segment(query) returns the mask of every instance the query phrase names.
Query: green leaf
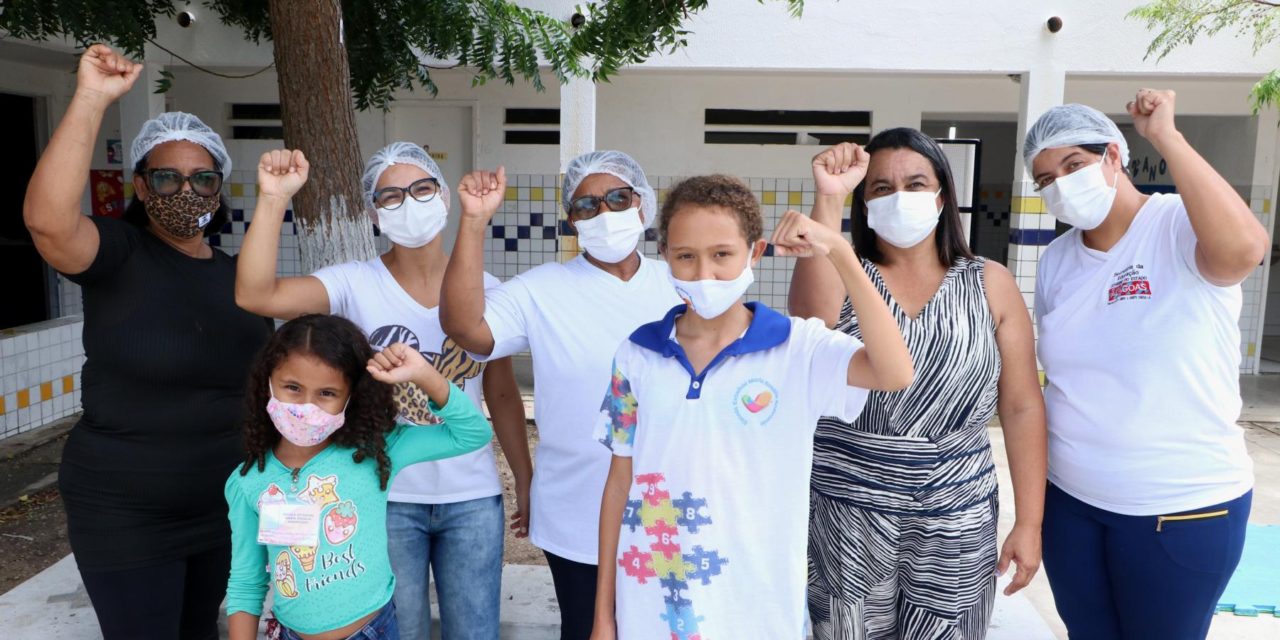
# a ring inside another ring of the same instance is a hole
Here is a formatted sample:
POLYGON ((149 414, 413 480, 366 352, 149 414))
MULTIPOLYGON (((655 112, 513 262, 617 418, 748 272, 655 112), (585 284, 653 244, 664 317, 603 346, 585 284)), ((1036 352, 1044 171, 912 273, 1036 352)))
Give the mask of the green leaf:
POLYGON ((167 70, 161 70, 158 74, 162 77, 156 81, 156 87, 153 93, 158 94, 162 94, 167 93, 171 88, 175 75, 167 70))

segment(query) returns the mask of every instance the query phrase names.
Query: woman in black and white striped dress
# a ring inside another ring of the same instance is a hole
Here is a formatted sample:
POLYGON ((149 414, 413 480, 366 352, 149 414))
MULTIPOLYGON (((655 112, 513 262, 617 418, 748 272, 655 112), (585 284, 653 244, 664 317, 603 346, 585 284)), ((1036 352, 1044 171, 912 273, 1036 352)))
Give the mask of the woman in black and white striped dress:
MULTIPOLYGON (((1015 562, 1018 571, 1004 593, 1010 594, 1027 585, 1038 569, 1046 464, 1045 421, 1029 313, 1016 283, 1004 266, 973 257, 963 237, 950 168, 938 144, 915 129, 899 128, 877 134, 865 149, 845 143, 819 154, 812 163, 818 195, 812 218, 838 228, 844 200, 854 188, 853 241, 867 271, 895 314, 914 361, 917 379, 909 389, 892 393, 873 392, 854 425, 824 417, 815 436, 810 533, 809 610, 817 639, 924 638, 979 639, 985 636, 995 596, 995 577, 1015 562), (998 408, 1001 415, 1015 493, 1016 523, 997 555, 997 481, 986 426, 998 408)), ((857 318, 842 297, 834 271, 814 261, 801 261, 791 283, 790 303, 792 315, 820 317, 848 334, 860 335, 857 318)))

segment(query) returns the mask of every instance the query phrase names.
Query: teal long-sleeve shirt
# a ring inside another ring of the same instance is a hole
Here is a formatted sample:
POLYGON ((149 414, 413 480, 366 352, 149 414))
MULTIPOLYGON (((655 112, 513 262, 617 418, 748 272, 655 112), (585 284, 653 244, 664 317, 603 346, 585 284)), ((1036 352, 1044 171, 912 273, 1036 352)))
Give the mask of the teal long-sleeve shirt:
MULTIPOLYGON (((239 612, 261 615, 267 588, 273 588, 273 613, 282 624, 298 633, 313 634, 344 627, 387 605, 396 586, 387 553, 386 520, 387 492, 380 487, 375 460, 354 463, 351 448, 330 445, 295 472, 268 453, 264 470, 252 468, 246 476, 235 470, 224 486, 232 532, 232 562, 227 592, 227 615, 239 612), (322 505, 317 547, 264 546, 258 543, 260 505, 288 500, 322 505)), ((444 420, 440 426, 398 425, 387 438, 387 452, 392 463, 391 477, 409 465, 464 454, 487 445, 493 435, 489 423, 463 392, 452 385, 444 407, 429 403, 430 410, 444 420)))

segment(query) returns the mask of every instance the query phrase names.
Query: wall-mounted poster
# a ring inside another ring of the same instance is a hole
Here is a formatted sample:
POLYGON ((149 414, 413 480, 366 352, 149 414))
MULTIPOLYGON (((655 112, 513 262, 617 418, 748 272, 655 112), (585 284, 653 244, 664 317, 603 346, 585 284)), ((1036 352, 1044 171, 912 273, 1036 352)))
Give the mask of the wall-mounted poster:
POLYGON ((113 165, 121 165, 123 161, 122 141, 118 139, 108 139, 106 142, 106 151, 107 163, 113 165))
POLYGON ((123 172, 119 170, 91 170, 91 179, 90 184, 93 215, 117 218, 122 218, 125 208, 123 182, 123 172))

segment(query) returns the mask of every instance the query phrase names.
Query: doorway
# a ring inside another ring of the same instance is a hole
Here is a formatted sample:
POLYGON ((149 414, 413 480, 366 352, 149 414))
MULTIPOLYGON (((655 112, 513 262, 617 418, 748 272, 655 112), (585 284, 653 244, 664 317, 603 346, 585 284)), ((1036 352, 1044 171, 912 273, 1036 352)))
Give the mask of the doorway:
POLYGON ((0 330, 50 319, 54 311, 51 305, 49 273, 43 260, 38 254, 23 221, 22 211, 25 194, 38 157, 38 107, 41 101, 34 97, 0 93, 0 119, 6 123, 7 135, 6 151, 0 154, 0 273, 4 274, 8 290, 4 304, 0 306, 0 330))

